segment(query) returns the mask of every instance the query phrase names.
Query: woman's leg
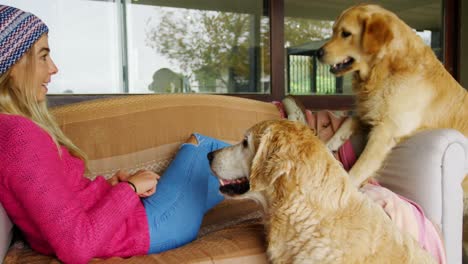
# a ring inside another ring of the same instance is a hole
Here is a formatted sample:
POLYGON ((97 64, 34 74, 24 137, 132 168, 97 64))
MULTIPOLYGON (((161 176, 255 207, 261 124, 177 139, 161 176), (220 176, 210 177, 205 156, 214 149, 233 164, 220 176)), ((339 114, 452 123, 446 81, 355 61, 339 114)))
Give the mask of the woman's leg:
POLYGON ((200 226, 205 212, 223 200, 223 196, 219 192, 219 182, 211 171, 207 157, 208 152, 227 146, 227 144, 218 140, 197 134, 193 134, 196 138, 197 144, 187 143, 182 144, 176 156, 162 176, 157 187, 156 193, 150 197, 143 199, 143 203, 146 209, 150 231, 150 248, 149 253, 156 253, 178 247, 192 241, 196 238, 200 226))

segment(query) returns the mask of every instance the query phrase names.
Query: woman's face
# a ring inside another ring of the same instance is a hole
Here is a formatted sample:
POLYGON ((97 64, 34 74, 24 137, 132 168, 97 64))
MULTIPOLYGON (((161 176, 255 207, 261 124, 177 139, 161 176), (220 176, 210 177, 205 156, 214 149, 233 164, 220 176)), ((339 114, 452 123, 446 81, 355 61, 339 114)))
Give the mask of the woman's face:
MULTIPOLYGON (((44 34, 36 41, 32 48, 32 63, 36 66, 33 67, 35 71, 33 75, 33 87, 30 88, 35 89, 36 93, 36 98, 39 103, 45 100, 48 87, 47 87, 51 80, 51 76, 57 73, 58 69, 52 60, 50 56, 50 51, 48 42, 48 38, 47 34, 44 34)), ((25 61, 27 56, 23 56, 12 68, 11 76, 17 84, 19 82, 18 78, 26 75, 18 74, 22 69, 24 73, 26 63, 25 61)))

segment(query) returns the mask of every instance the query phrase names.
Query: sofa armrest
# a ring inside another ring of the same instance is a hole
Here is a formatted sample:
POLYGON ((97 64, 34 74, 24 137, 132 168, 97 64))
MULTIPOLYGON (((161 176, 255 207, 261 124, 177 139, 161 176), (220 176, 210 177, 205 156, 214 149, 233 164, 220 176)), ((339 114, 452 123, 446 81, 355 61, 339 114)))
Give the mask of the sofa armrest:
POLYGON ((13 225, 1 204, 0 205, 0 262, 4 263, 3 262, 4 257, 10 245, 12 237, 13 231, 13 225))
POLYGON ((399 194, 412 200, 420 205, 424 210, 427 217, 441 230, 446 249, 447 263, 462 263, 462 233, 463 211, 463 192, 461 184, 466 173, 466 164, 468 164, 468 140, 459 131, 448 129, 439 129, 418 133, 395 147, 387 158, 382 169, 378 172, 379 182, 386 187, 399 194))

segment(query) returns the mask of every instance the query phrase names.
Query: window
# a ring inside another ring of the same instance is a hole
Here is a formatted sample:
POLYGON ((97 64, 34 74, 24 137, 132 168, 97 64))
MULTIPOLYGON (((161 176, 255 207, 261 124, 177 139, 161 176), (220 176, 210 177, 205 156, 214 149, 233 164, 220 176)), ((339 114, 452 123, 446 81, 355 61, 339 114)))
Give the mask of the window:
MULTIPOLYGON (((341 95, 352 94, 352 82, 350 74, 337 78, 329 72, 329 65, 324 65, 317 61, 316 52, 326 41, 330 37, 334 21, 345 8, 353 4, 346 1, 313 1, 285 0, 285 9, 284 30, 286 65, 286 91, 291 94, 298 95, 331 95, 336 94, 341 95)), ((438 0, 418 1, 394 1, 373 1, 374 4, 378 4, 394 12, 403 20, 413 28, 434 51, 442 61, 441 39, 442 35, 442 1, 438 0)))
MULTIPOLYGON (((305 105, 312 108, 351 107, 352 103, 351 77, 336 78, 330 74, 327 65, 321 65, 314 57, 314 52, 330 37, 333 21, 347 7, 361 1, 275 0, 200 1, 194 0, 45 0, 38 1, 21 0, 0 0, 2 4, 12 5, 34 13, 43 19, 50 27, 49 38, 53 56, 59 68, 59 74, 53 77, 53 81, 49 87, 52 94, 99 94, 150 93, 210 93, 233 94, 265 101, 280 100, 288 93, 299 96, 305 105)), ((447 38, 447 32, 455 31, 456 24, 445 24, 454 11, 446 8, 453 5, 454 0, 425 0, 419 1, 377 0, 373 2, 393 11, 418 32, 442 60, 452 63, 458 55, 457 51, 450 53, 451 47, 444 48, 447 43, 455 44, 456 38, 447 38), (443 11, 448 13, 443 18, 443 11)))
POLYGON ((59 73, 52 77, 52 81, 49 86, 49 93, 68 94, 81 94, 92 93, 96 94, 113 93, 119 93, 123 91, 122 64, 121 54, 122 46, 120 39, 121 35, 118 22, 118 11, 115 3, 106 1, 52 0, 33 1, 29 0, 12 0, 10 1, 0 1, 0 3, 14 6, 33 13, 42 19, 49 26, 49 44, 51 48, 51 55, 59 69, 59 73))
POLYGON ((214 1, 202 3, 196 0, 186 1, 181 4, 168 1, 136 1, 126 4, 126 18, 128 37, 128 54, 129 92, 182 93, 270 93, 269 68, 269 22, 268 17, 264 16, 263 1, 256 0, 252 1, 246 0, 227 3, 223 1, 214 1))
POLYGON ((9 4, 33 13, 40 17, 50 27, 49 40, 53 57, 59 69, 59 74, 53 77, 49 93, 92 94, 121 93, 243 93, 270 93, 269 19, 265 14, 263 0, 248 0, 228 2, 222 1, 206 1, 202 3, 195 0, 181 1, 125 1, 59 0, 32 1, 28 0, 11 0, 0 3, 9 4))

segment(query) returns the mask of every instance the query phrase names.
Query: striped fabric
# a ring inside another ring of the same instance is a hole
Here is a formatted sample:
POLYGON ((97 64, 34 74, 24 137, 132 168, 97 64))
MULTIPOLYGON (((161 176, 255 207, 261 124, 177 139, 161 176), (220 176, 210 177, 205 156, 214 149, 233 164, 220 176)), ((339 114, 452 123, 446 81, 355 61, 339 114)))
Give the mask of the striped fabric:
POLYGON ((23 54, 44 34, 48 32, 48 27, 39 18, 32 14, 10 6, 0 5, 0 75, 5 72, 20 59, 23 54))

